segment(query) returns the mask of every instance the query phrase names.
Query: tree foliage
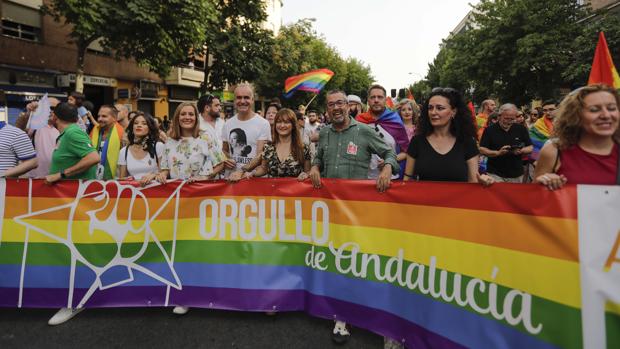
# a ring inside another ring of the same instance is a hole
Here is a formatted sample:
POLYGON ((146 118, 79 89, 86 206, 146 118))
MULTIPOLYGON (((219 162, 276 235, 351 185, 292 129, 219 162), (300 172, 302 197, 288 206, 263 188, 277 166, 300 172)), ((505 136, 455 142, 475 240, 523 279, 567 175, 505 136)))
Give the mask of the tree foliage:
POLYGON ((90 43, 101 37, 103 46, 112 50, 117 57, 132 58, 162 77, 167 76, 171 67, 187 60, 188 52, 197 45, 202 45, 206 29, 206 25, 214 15, 212 2, 205 0, 53 0, 43 7, 44 12, 51 15, 57 22, 70 25, 71 29, 70 36, 71 42, 76 44, 78 51, 78 76, 83 72, 86 49, 90 43))
POLYGON ((198 0, 111 0, 106 2, 112 7, 111 19, 103 33, 104 44, 114 50, 118 57, 133 58, 140 64, 145 66, 163 78, 167 76, 173 66, 186 62, 190 51, 195 47, 201 47, 204 40, 207 24, 213 21, 216 14, 212 1, 198 0))
POLYGON ((207 65, 205 69, 205 79, 202 86, 203 91, 223 88, 227 84, 235 84, 242 81, 252 81, 256 79, 266 70, 271 63, 271 56, 273 41, 273 33, 269 30, 263 28, 263 23, 267 17, 264 0, 213 0, 215 11, 215 15, 208 21, 205 33, 204 52, 205 57, 211 57, 211 65, 207 65))
MULTIPOLYGON (((324 91, 334 89, 341 89, 349 93, 360 94, 363 99, 366 92, 373 80, 369 66, 354 58, 343 59, 340 54, 312 29, 312 22, 308 20, 301 20, 293 24, 283 27, 276 38, 269 67, 256 82, 259 93, 268 98, 278 97, 288 106, 295 107, 300 104, 306 104, 315 94, 301 91, 296 92, 294 96, 289 99, 283 100, 284 82, 288 77, 304 73, 314 69, 325 68, 332 70, 335 74, 325 87, 324 91)), ((323 91, 313 103, 313 108, 322 108, 325 102, 325 94, 323 91)))
POLYGON ((563 77, 568 81, 572 81, 580 85, 587 83, 596 46, 598 42, 599 32, 603 31, 613 60, 617 68, 620 67, 620 16, 616 13, 601 13, 600 17, 596 17, 585 22, 580 32, 580 35, 575 38, 570 63, 563 72, 563 77))
POLYGON ((95 40, 102 36, 103 28, 105 28, 108 22, 112 8, 106 0, 53 0, 42 7, 42 11, 51 16, 57 22, 71 25, 70 42, 76 45, 77 51, 77 75, 76 84, 77 90, 81 92, 83 85, 83 78, 84 60, 87 47, 95 40))
POLYGON ((429 67, 427 79, 432 86, 450 86, 464 91, 466 95, 474 91, 473 99, 478 102, 490 96, 498 97, 502 100, 523 104, 534 98, 547 98, 556 96, 559 88, 583 83, 584 64, 591 62, 592 56, 586 58, 587 54, 583 48, 593 48, 597 41, 589 38, 582 40, 592 40, 590 44, 579 46, 577 43, 583 35, 593 33, 585 31, 583 21, 590 13, 589 9, 572 0, 483 0, 473 8, 473 21, 470 29, 444 40, 439 53, 429 67), (580 66, 571 68, 575 63, 580 66), (578 58, 580 62, 574 62, 578 58))

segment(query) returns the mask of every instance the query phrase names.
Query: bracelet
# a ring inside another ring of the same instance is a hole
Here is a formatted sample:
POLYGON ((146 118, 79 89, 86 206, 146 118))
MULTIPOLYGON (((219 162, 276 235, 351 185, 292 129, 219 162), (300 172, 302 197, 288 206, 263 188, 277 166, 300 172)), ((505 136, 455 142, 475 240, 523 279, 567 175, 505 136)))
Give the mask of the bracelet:
POLYGON ((404 176, 411 178, 413 178, 413 174, 410 175, 405 173, 404 176))

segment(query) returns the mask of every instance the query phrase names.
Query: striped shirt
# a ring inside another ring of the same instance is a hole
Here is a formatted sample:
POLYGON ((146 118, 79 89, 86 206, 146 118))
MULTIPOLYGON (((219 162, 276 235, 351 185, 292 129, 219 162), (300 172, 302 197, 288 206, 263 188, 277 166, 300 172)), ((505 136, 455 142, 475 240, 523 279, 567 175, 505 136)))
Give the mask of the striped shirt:
POLYGON ((8 124, 1 128, 0 129, 0 174, 4 174, 4 172, 16 166, 21 161, 27 160, 36 157, 36 153, 30 139, 26 133, 20 129, 8 124))

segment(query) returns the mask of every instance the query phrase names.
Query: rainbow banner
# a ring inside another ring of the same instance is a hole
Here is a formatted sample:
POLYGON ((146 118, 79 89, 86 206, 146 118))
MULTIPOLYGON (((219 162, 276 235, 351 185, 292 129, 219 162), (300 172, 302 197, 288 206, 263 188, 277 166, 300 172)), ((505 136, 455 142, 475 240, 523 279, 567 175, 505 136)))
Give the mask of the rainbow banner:
POLYGON ((334 73, 328 69, 318 69, 305 73, 287 78, 285 82, 285 98, 290 98, 296 90, 313 92, 314 93, 319 93, 328 81, 333 77, 334 73))
POLYGON ((125 182, 67 181, 48 187, 38 180, 0 180, 0 307, 83 307, 186 306, 249 311, 304 311, 315 316, 340 320, 404 342, 407 347, 421 348, 620 348, 620 214, 620 186, 570 186, 554 192, 537 185, 496 184, 487 189, 474 184, 411 183, 395 182, 386 193, 377 193, 373 181, 324 180, 321 190, 292 179, 255 179, 233 185, 222 182, 173 182, 141 189, 125 182))

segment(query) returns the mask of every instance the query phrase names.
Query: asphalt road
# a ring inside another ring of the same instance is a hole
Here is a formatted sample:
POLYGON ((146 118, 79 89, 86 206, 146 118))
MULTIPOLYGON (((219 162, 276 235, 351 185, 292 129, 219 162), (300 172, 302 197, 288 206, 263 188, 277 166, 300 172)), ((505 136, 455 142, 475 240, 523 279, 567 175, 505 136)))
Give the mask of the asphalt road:
POLYGON ((195 308, 183 316, 174 315, 171 308, 129 308, 87 309, 65 324, 53 327, 47 325, 47 320, 56 312, 51 309, 19 309, 0 308, 0 348, 83 348, 87 349, 102 348, 294 348, 383 348, 383 337, 358 328, 352 329, 352 337, 346 345, 339 346, 332 343, 331 338, 332 321, 312 317, 300 312, 282 313, 273 316, 268 316, 262 313, 205 310, 195 308))

